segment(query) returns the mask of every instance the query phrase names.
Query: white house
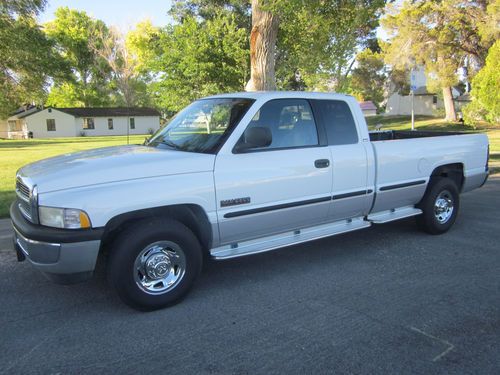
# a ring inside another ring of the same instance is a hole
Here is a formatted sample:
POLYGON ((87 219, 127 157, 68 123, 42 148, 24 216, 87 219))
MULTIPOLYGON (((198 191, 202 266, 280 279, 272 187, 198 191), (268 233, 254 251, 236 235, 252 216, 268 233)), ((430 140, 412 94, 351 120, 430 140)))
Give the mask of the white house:
POLYGON ((29 108, 21 108, 15 112, 8 118, 4 120, 0 119, 0 138, 11 139, 18 139, 27 138, 28 131, 26 125, 24 118, 27 115, 38 111, 39 109, 35 107, 29 108))
MULTIPOLYGON (((442 100, 438 96, 433 93, 428 92, 426 82, 427 84, 427 78, 423 67, 420 67, 413 71, 413 78, 416 89, 414 92, 414 113, 417 115, 433 115, 435 111, 444 107, 442 100)), ((397 92, 393 92, 388 98, 386 106, 386 115, 410 115, 412 106, 411 103, 412 99, 410 95, 402 95, 397 92)))
MULTIPOLYGON (((442 100, 435 94, 427 92, 425 87, 416 90, 414 95, 414 111, 415 115, 425 115, 430 116, 435 115, 435 111, 445 107, 442 100)), ((401 95, 397 92, 390 95, 387 102, 385 115, 410 115, 412 107, 412 99, 410 95, 401 95)))
POLYGON ((124 135, 129 134, 133 135, 147 134, 156 131, 160 126, 160 115, 157 110, 149 108, 134 108, 116 107, 94 108, 57 108, 49 107, 32 111, 22 112, 15 115, 19 131, 15 136, 9 133, 0 135, 5 138, 19 137, 19 132, 22 138, 32 137, 38 138, 89 136, 124 135))
MULTIPOLYGON (((413 80, 416 87, 414 94, 414 113, 417 115, 426 115, 430 116, 435 115, 436 110, 444 109, 444 102, 439 96, 434 93, 428 91, 427 84, 427 77, 423 67, 420 67, 413 71, 413 80)), ((388 98, 386 108, 386 115, 411 115, 411 103, 412 99, 410 95, 401 95, 397 92, 393 92, 388 98)), ((462 104, 467 101, 464 95, 459 96, 460 92, 456 89, 452 87, 452 92, 457 110, 460 109, 462 104)))

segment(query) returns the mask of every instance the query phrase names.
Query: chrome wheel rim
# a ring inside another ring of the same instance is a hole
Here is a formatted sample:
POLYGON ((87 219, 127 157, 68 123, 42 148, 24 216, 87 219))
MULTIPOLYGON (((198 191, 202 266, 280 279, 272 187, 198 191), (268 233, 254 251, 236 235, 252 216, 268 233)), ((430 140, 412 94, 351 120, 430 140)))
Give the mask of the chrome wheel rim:
POLYGON ((138 255, 134 263, 134 278, 136 283, 140 289, 149 294, 162 294, 168 292, 176 287, 185 275, 186 267, 186 258, 184 253, 180 247, 175 243, 170 241, 159 241, 146 246, 138 255))
POLYGON ((436 199, 434 207, 434 212, 436 219, 440 224, 445 224, 452 216, 454 209, 453 195, 447 190, 443 190, 436 199))

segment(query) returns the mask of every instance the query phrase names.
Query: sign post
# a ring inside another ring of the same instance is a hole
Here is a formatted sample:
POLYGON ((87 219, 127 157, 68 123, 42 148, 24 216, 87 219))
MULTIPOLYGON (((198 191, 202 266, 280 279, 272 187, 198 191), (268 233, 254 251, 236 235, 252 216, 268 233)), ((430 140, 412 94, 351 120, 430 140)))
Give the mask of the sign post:
POLYGON ((415 129, 414 108, 414 100, 415 90, 417 89, 416 74, 415 70, 412 69, 410 73, 410 85, 411 105, 411 130, 414 131, 415 129))

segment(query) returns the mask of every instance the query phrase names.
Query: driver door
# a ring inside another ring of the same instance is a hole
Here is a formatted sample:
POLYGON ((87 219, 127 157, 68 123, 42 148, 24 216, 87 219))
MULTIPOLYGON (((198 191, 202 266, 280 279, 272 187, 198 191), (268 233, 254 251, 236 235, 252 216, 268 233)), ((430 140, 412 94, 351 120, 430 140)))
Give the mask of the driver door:
MULTIPOLYGON (((232 153, 217 156, 214 170, 217 201, 217 212, 221 244, 226 244, 276 234, 283 232, 316 225, 326 221, 331 198, 332 174, 330 159, 330 152, 326 144, 320 146, 320 139, 309 100, 299 99, 277 99, 266 102, 257 113, 249 124, 247 130, 252 127, 268 128, 273 140, 267 146, 251 148, 239 152, 236 146, 232 153)), ((244 142, 244 134, 239 143, 244 142)))

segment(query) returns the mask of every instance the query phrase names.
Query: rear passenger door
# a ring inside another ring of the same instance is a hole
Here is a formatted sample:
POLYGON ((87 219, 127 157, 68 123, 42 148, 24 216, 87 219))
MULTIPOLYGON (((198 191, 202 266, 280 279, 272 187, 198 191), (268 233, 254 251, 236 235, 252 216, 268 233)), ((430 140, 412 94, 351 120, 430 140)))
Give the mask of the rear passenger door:
POLYGON ((319 134, 309 101, 304 99, 276 99, 265 102, 248 125, 244 133, 231 152, 218 153, 214 172, 218 207, 217 212, 221 243, 228 243, 275 234, 286 231, 315 225, 326 221, 331 199, 332 170, 330 166, 330 152, 327 145, 324 131, 319 134), (244 142, 245 134, 251 127, 265 128, 272 136, 272 143, 265 147, 248 149, 244 152, 237 152, 239 142, 244 142))
POLYGON ((372 201, 373 191, 367 190, 368 168, 374 166, 369 166, 367 154, 348 103, 342 100, 313 100, 312 104, 317 118, 325 128, 331 160, 332 170, 332 199, 328 217, 332 221, 362 216, 368 213, 372 201))

